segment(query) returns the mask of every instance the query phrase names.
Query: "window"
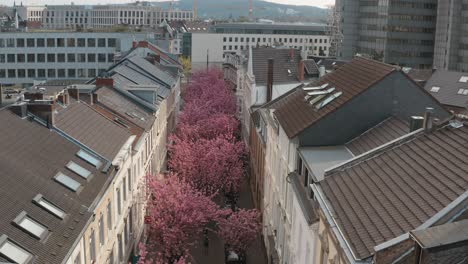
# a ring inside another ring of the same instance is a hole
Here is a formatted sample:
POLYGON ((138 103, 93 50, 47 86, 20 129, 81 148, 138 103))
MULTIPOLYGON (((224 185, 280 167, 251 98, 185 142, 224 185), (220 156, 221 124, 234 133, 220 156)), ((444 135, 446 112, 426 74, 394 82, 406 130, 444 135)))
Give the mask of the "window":
POLYGON ((15 58, 15 54, 7 54, 7 62, 12 63, 16 62, 15 58))
POLYGON ((68 38, 67 41, 67 46, 70 47, 75 47, 75 39, 73 38, 68 38))
POLYGON ((96 39, 94 38, 89 38, 88 37, 87 42, 88 47, 96 47, 96 39))
POLYGON ((132 189, 132 175, 130 167, 128 170, 128 177, 127 175, 128 179, 128 189, 130 193, 132 189))
POLYGON ((58 78, 66 78, 66 73, 65 69, 58 69, 57 72, 58 78))
POLYGON ((6 59, 5 55, 6 54, 0 54, 0 63, 5 63, 5 57, 6 59))
POLYGON ((109 230, 113 229, 112 228, 112 205, 110 200, 108 200, 107 207, 107 225, 109 230))
POLYGON ((122 239, 122 235, 120 234, 117 236, 118 240, 118 256, 120 261, 124 260, 123 259, 123 250, 122 239))
POLYGON ((87 53, 88 62, 95 62, 96 60, 96 54, 90 53, 88 55, 87 53))
POLYGON ((31 38, 28 38, 26 42, 27 42, 27 47, 35 47, 35 39, 31 38))
POLYGON ((33 198, 33 202, 58 218, 62 219, 66 216, 65 212, 55 205, 49 201, 44 198, 40 193, 33 198))
POLYGON ((55 54, 47 54, 47 62, 55 62, 55 54))
POLYGON ((25 40, 21 38, 17 39, 16 40, 16 47, 25 47, 25 40))
POLYGON ((35 70, 36 69, 28 69, 27 71, 29 79, 30 78, 34 78, 36 77, 35 70))
POLYGON ((88 69, 88 77, 95 77, 96 75, 96 69, 88 69))
POLYGON ((75 258, 73 264, 81 264, 81 253, 79 252, 75 258))
POLYGON ((77 58, 77 62, 86 62, 86 54, 82 53, 76 55, 78 56, 77 58))
POLYGON ((67 55, 67 61, 70 62, 75 62, 75 54, 71 53, 70 53, 68 54, 67 55))
POLYGON ((123 192, 123 200, 126 201, 127 199, 127 193, 126 182, 127 184, 126 179, 126 177, 124 177, 123 180, 123 188, 122 186, 123 192))
POLYGON ((459 89, 457 93, 459 95, 468 95, 468 89, 459 89))
POLYGON ((5 40, 0 38, 0 48, 6 47, 5 46, 5 40))
POLYGON ((116 189, 117 197, 117 211, 118 215, 121 215, 121 196, 120 189, 118 188, 116 189))
POLYGON ((79 165, 72 161, 71 161, 67 164, 67 168, 69 169, 80 176, 86 179, 91 175, 91 172, 79 165))
POLYGON ((42 77, 42 78, 46 77, 46 74, 45 69, 38 69, 37 71, 37 75, 38 77, 42 77))
POLYGON ((89 240, 89 247, 90 257, 91 261, 96 261, 96 255, 95 235, 94 230, 91 230, 91 232, 89 240))
POLYGON ((11 38, 8 38, 7 41, 7 47, 15 47, 15 39, 11 38))
POLYGON ((17 263, 22 264, 30 263, 33 257, 31 253, 27 251, 22 247, 18 245, 9 239, 6 235, 2 235, 1 237, 0 235, 0 255, 4 256, 6 258, 10 261, 17 263))
POLYGON ((102 213, 100 216, 98 226, 99 224, 99 242, 101 246, 104 244, 104 239, 105 241, 104 234, 104 221, 102 213))
POLYGON ((105 64, 106 60, 106 54, 99 53, 98 56, 98 62, 104 62, 105 64))
POLYGON ((309 178, 309 172, 307 168, 305 168, 304 173, 304 186, 308 187, 306 186, 308 186, 309 178))
POLYGON ((86 70, 84 69, 77 69, 77 77, 82 78, 86 77, 86 70))
POLYGON ((47 234, 47 228, 33 219, 29 217, 25 211, 22 211, 13 221, 17 226, 23 230, 31 235, 32 235, 38 239, 44 239, 47 234))
POLYGON ((57 182, 61 184, 65 187, 75 192, 81 187, 81 184, 70 177, 60 172, 53 178, 57 181, 57 182))
POLYGON ((25 61, 25 54, 17 54, 17 62, 20 63, 24 63, 25 61))
POLYGON ((77 156, 84 160, 92 165, 94 165, 98 169, 101 164, 100 160, 95 157, 87 152, 80 150, 77 154, 77 156))
POLYGON ((116 39, 114 38, 108 38, 108 47, 116 47, 116 39))
POLYGON ((440 87, 433 86, 430 90, 432 92, 437 93, 440 89, 440 87))
POLYGON ((6 78, 6 70, 4 69, 0 69, 0 78, 6 78))
POLYGON ((24 69, 18 69, 17 72, 18 78, 22 78, 26 77, 26 70, 24 69))
POLYGON ((106 39, 104 38, 99 38, 98 41, 98 47, 105 47, 106 45, 106 39))
POLYGON ((72 77, 72 78, 76 77, 76 70, 74 69, 68 69, 68 77, 72 77))
POLYGON ((107 56, 107 62, 112 63, 114 62, 114 54, 112 53, 108 53, 107 56))
POLYGON ((48 78, 55 78, 56 76, 56 70, 54 69, 48 69, 47 72, 48 78))
POLYGON ((65 47, 65 39, 63 38, 57 38, 57 47, 65 47))
POLYGON ((47 47, 55 47, 55 39, 53 38, 47 38, 47 47))
POLYGON ((45 62, 45 54, 40 53, 38 54, 37 55, 37 62, 45 62))
POLYGON ((77 41, 77 47, 85 47, 86 45, 85 39, 83 38, 78 38, 77 41))
POLYGON ((27 62, 33 62, 34 64, 35 60, 35 54, 27 54, 27 62))
POLYGON ((16 78, 16 70, 14 69, 8 69, 8 77, 11 78, 16 78))

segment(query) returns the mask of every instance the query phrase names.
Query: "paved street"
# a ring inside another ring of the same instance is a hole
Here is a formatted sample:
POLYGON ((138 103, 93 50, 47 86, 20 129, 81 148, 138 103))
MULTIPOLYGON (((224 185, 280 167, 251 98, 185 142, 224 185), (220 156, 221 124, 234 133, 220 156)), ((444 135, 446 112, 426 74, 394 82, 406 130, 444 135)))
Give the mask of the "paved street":
MULTIPOLYGON (((201 236, 198 243, 191 252, 197 264, 220 264, 224 263, 224 246, 222 241, 214 234, 210 232, 209 237, 209 244, 208 248, 204 247, 203 242, 203 236, 201 236)), ((256 242, 250 247, 247 253, 247 264, 267 264, 265 250, 259 234, 256 242)), ((239 201, 239 207, 244 208, 254 208, 253 203, 251 195, 250 187, 246 180, 243 185, 241 191, 239 201)))

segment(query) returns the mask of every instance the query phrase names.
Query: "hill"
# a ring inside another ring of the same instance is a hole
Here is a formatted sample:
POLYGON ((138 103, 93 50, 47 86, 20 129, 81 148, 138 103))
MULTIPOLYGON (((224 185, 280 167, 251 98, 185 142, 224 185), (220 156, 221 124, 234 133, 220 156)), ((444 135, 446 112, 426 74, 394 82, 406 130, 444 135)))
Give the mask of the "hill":
MULTIPOLYGON (((308 6, 300 6, 279 4, 267 2, 259 0, 254 0, 254 17, 257 18, 271 19, 277 21, 288 21, 293 22, 297 21, 308 22, 325 22, 327 13, 327 10, 318 7, 308 6)), ((205 19, 237 19, 241 17, 248 17, 249 0, 198 0, 198 17, 205 19)), ((174 3, 174 8, 182 9, 192 9, 193 5, 193 0, 179 0, 174 3)), ((170 0, 165 2, 152 2, 152 5, 162 6, 168 9, 170 0)))

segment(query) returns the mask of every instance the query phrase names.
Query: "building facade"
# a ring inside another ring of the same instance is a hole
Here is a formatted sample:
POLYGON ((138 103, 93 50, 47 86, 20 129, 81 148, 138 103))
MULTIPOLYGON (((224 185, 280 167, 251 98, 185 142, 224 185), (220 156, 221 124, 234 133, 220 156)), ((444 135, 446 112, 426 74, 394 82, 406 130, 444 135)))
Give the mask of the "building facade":
POLYGON ((48 29, 87 29, 113 27, 117 25, 123 25, 147 27, 157 27, 162 21, 185 20, 190 21, 195 19, 193 10, 165 10, 160 7, 152 6, 148 4, 129 4, 125 5, 58 5, 36 6, 17 6, 18 12, 23 20, 30 21, 38 21, 42 23, 41 27, 48 29))
POLYGON ((437 0, 423 1, 370 1, 338 0, 336 4, 340 13, 341 23, 339 27, 342 31, 343 41, 338 57, 349 60, 356 54, 364 54, 374 59, 387 63, 416 68, 431 68, 434 56, 434 44, 437 15, 437 0))
POLYGON ((465 37, 465 29, 468 25, 467 18, 468 4, 464 1, 439 1, 437 13, 437 22, 434 53, 434 68, 438 69, 454 71, 460 71, 464 72, 468 71, 468 41, 465 37))
POLYGON ((214 25, 205 25, 205 27, 193 27, 187 26, 187 31, 190 37, 183 37, 191 40, 191 50, 190 52, 193 63, 222 63, 224 58, 224 54, 230 53, 235 54, 247 53, 250 47, 258 47, 262 46, 277 47, 285 47, 303 50, 307 50, 309 54, 327 56, 330 47, 329 38, 326 34, 326 26, 322 24, 313 24, 307 25, 299 24, 275 23, 271 24, 261 23, 223 23, 214 25))
POLYGON ((0 33, 0 84, 31 84, 51 79, 76 79, 87 80, 95 77, 112 65, 121 58, 121 54, 131 50, 134 41, 153 39, 153 33, 122 33, 102 32, 98 33, 84 32, 22 32, 8 33, 0 33))

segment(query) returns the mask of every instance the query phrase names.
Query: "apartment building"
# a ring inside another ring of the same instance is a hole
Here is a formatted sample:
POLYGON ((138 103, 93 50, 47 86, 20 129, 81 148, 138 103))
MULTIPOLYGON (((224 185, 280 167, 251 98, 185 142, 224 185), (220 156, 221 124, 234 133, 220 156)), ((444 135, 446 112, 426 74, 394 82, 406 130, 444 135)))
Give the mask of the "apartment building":
POLYGON ((114 5, 58 5, 36 6, 18 6, 17 9, 20 16, 23 20, 30 21, 37 21, 41 22, 41 27, 48 29, 87 29, 113 27, 116 25, 124 25, 146 27, 156 27, 163 21, 183 20, 190 21, 195 19, 193 10, 179 10, 175 9, 169 10, 165 10, 160 7, 154 6, 148 3, 138 3, 136 4, 114 5))
POLYGON ((264 185, 258 187, 263 195, 262 207, 264 231, 263 235, 271 263, 333 263, 332 255, 319 262, 321 231, 317 210, 316 193, 310 185, 322 181, 328 169, 393 140, 410 131, 410 117, 423 115, 426 107, 432 107, 434 116, 441 121, 450 117, 450 113, 399 69, 389 65, 358 57, 340 67, 311 84, 304 84, 261 106, 253 112, 250 137, 255 144, 250 144, 254 168, 251 180, 264 185), (373 131, 374 126, 381 128, 373 131))
POLYGON ((356 54, 362 54, 386 63, 415 68, 431 68, 434 57, 434 45, 437 15, 437 0, 421 1, 370 1, 338 0, 336 4, 340 13, 341 23, 339 27, 342 31, 343 39, 338 57, 349 60, 356 54))
POLYGON ((184 36, 183 53, 186 56, 191 56, 193 63, 206 63, 207 61, 211 63, 222 63, 226 53, 237 54, 247 53, 250 47, 268 46, 283 47, 306 50, 311 54, 324 56, 328 56, 328 52, 330 45, 329 38, 326 34, 326 25, 322 24, 260 23, 221 23, 213 25, 207 24, 203 25, 195 24, 196 25, 187 24, 185 28, 187 32, 184 36))
MULTIPOLYGON (((138 242, 144 239, 144 217, 146 198, 144 180, 146 175, 164 171, 168 125, 174 126, 174 118, 178 110, 180 87, 179 65, 167 66, 168 57, 152 46, 145 45, 160 53, 164 59, 156 60, 152 57, 140 58, 138 50, 146 47, 138 48, 109 70, 105 78, 97 78, 86 84, 56 81, 36 86, 24 95, 25 102, 12 106, 14 112, 33 121, 15 115, 16 122, 22 122, 27 126, 37 126, 45 132, 37 133, 31 129, 24 129, 23 134, 16 130, 8 131, 13 134, 8 140, 14 138, 14 134, 40 145, 27 144, 34 149, 16 148, 33 156, 37 151, 42 153, 27 159, 32 164, 41 164, 40 168, 47 168, 48 173, 40 179, 41 183, 30 188, 34 191, 42 191, 47 197, 40 196, 31 201, 58 218, 53 229, 49 228, 53 235, 41 231, 50 224, 30 212, 22 213, 17 217, 19 229, 24 224, 24 233, 36 235, 38 242, 33 243, 15 230, 16 224, 10 224, 12 215, 6 214, 2 222, 8 228, 2 236, 0 254, 0 260, 22 263, 40 262, 57 263, 128 263, 138 252, 138 242), (58 155, 47 155, 54 167, 42 167, 44 160, 40 158, 46 149, 54 149, 58 155), (54 189, 48 192, 41 186, 47 183, 54 189), (48 234, 47 240, 39 241, 48 234), (34 137, 29 137, 28 133, 34 133, 34 137), (71 162, 62 161, 70 157, 71 162), (59 139, 51 138, 56 134, 59 139)), ((6 181, 3 186, 14 191, 14 186, 19 186, 23 175, 2 173, 2 178, 15 175, 16 181, 6 181)), ((11 205, 21 211, 27 201, 11 205)), ((36 170, 24 167, 30 174, 36 170)), ((15 124, 8 119, 4 123, 15 124)), ((22 140, 14 140, 19 144, 23 144, 22 140)), ((15 212, 9 207, 4 210, 15 212)), ((2 126, 7 130, 11 126, 2 126)))
POLYGON ((467 18, 468 4, 464 1, 439 1, 437 9, 437 22, 434 53, 434 68, 444 70, 457 71, 468 72, 468 42, 465 37, 465 30, 467 23, 467 18))
POLYGON ((133 49, 133 42, 154 39, 154 34, 148 33, 86 32, 6 32, 0 34, 0 84, 31 84, 51 79, 73 79, 86 80, 91 79, 103 72, 121 58, 121 55, 133 49))

